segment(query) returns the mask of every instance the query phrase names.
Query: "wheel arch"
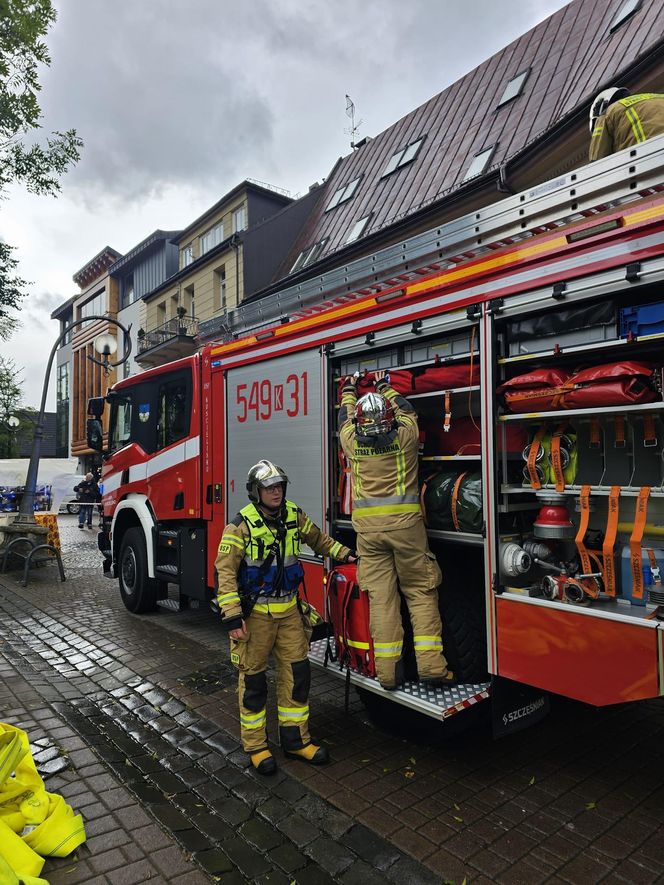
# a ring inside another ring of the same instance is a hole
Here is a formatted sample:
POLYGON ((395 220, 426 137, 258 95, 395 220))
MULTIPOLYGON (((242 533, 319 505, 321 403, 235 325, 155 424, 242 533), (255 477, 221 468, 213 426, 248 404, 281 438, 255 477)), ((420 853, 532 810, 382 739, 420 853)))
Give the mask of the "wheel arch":
POLYGON ((112 549, 114 562, 117 562, 123 537, 128 528, 135 527, 140 527, 143 531, 145 541, 148 578, 155 578, 155 556, 154 551, 156 520, 146 496, 141 494, 130 494, 118 504, 114 513, 111 528, 112 549))

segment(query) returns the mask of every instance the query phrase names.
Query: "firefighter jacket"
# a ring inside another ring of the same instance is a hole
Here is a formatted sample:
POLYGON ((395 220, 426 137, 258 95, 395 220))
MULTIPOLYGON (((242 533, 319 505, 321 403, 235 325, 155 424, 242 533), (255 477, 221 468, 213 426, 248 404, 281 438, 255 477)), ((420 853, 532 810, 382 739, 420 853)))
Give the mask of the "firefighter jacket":
POLYGON ((247 617, 250 610, 282 618, 297 604, 297 592, 303 576, 303 570, 299 558, 302 543, 307 544, 315 553, 346 561, 352 551, 322 532, 297 505, 287 500, 276 519, 267 518, 253 503, 243 508, 225 528, 221 539, 215 564, 218 577, 218 600, 225 626, 229 630, 239 627, 242 616, 247 617))
POLYGON ((649 138, 664 132, 664 94, 644 93, 626 97, 611 104, 605 114, 597 120, 592 134, 589 152, 589 161, 600 159, 625 148, 645 141, 649 138))
POLYGON ((354 413, 357 397, 354 385, 347 384, 343 390, 339 419, 340 442, 347 460, 350 465, 353 499, 352 520, 355 531, 388 531, 407 527, 422 519, 419 500, 418 467, 419 433, 416 413, 410 403, 384 382, 379 383, 376 390, 392 402, 398 427, 384 438, 377 441, 358 439, 355 434, 354 413))

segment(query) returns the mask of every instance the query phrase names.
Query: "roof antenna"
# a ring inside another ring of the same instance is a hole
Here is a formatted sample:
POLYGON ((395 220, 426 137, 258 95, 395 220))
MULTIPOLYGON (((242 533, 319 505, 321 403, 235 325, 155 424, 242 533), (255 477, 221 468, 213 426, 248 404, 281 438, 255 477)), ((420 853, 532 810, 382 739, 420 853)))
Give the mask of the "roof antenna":
POLYGON ((356 149, 356 137, 360 127, 364 121, 361 118, 356 124, 355 119, 355 106, 349 95, 345 94, 346 102, 346 115, 351 119, 351 128, 343 130, 352 137, 350 145, 352 149, 356 149))

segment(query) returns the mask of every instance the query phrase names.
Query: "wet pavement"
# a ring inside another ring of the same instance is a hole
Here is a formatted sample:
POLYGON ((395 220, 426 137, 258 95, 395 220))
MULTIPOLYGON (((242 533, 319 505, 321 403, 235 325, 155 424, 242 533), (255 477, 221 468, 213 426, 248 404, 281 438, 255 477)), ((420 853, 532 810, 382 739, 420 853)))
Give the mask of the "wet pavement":
MULTIPOLYGON (((24 590, 15 572, 0 578, 0 719, 26 728, 32 742, 42 741, 43 765, 54 770, 45 783, 83 813, 89 838, 74 858, 48 861, 44 873, 51 883, 209 882, 238 883, 420 883, 657 882, 664 876, 662 771, 664 760, 664 704, 660 701, 600 710, 561 700, 542 724, 496 743, 482 721, 464 735, 443 740, 445 733, 406 723, 400 738, 373 726, 354 692, 346 715, 342 681, 314 668, 311 713, 312 733, 329 747, 334 763, 318 770, 276 754, 281 767, 276 778, 263 779, 249 769, 239 744, 234 674, 228 663, 227 642, 214 616, 205 609, 182 612, 164 606, 153 616, 133 616, 124 609, 115 583, 102 578, 94 533, 77 529, 75 517, 60 517, 67 582, 60 585, 55 567, 37 571, 24 590)), ((271 680, 270 734, 277 735, 273 685, 271 680)))

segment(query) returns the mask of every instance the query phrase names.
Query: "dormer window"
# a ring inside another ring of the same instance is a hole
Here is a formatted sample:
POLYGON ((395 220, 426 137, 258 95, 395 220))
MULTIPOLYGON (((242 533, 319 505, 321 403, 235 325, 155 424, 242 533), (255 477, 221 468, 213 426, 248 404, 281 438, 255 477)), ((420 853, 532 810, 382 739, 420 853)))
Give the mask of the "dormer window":
POLYGON ((200 236, 200 252, 201 256, 222 242, 224 238, 224 230, 223 223, 219 223, 209 230, 200 236))
POLYGON ((190 244, 182 249, 181 254, 181 269, 186 267, 193 262, 193 246, 190 244))
POLYGON ((402 148, 392 156, 381 176, 381 178, 386 176, 413 161, 417 155, 424 140, 424 136, 402 148))
POLYGON ((314 263, 319 257, 328 241, 328 238, 325 238, 309 247, 300 253, 289 273, 293 273, 304 268, 309 265, 314 263))
POLYGON ((514 77, 508 82, 497 106, 500 107, 516 98, 522 93, 524 85, 530 73, 530 67, 514 77))
POLYGON ((245 230, 247 226, 246 208, 244 205, 232 211, 232 229, 233 233, 239 232, 245 230))
POLYGON ((334 194, 330 202, 325 209, 326 212, 351 199, 354 195, 361 180, 360 176, 338 189, 334 194))
POLYGON ((625 0, 612 23, 609 30, 611 34, 618 29, 622 24, 630 18, 641 8, 642 0, 625 0))
POLYGON ((489 165, 496 147, 496 145, 492 145, 475 155, 462 181, 465 182, 483 173, 489 165))

